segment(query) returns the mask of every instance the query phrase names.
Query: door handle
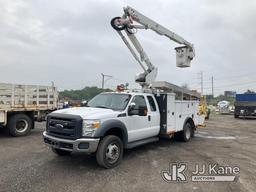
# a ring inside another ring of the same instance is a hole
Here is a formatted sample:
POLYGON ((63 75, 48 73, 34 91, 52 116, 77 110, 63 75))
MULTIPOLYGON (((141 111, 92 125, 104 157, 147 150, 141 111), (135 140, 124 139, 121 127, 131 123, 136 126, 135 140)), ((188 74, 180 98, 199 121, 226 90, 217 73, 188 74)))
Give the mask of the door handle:
POLYGON ((152 116, 148 115, 148 121, 151 121, 151 117, 152 116))

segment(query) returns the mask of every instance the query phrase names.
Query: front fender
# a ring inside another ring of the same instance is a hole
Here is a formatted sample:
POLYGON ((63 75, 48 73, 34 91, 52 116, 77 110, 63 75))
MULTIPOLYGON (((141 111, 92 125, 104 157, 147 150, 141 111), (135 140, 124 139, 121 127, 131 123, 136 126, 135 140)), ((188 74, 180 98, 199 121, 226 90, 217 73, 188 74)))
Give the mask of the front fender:
POLYGON ((102 123, 99 129, 96 130, 94 134, 94 137, 102 137, 106 134, 105 133, 111 129, 116 128, 120 129, 122 131, 123 139, 122 137, 125 147, 128 141, 128 136, 127 129, 124 123, 119 120, 115 119, 110 119, 112 120, 107 120, 102 123))

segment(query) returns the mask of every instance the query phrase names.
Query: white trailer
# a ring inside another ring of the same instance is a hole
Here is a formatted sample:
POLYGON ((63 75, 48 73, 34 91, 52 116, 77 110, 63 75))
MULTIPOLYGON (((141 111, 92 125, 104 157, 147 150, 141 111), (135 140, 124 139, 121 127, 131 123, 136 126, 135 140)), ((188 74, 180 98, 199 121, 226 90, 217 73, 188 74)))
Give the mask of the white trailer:
POLYGON ((0 83, 0 126, 8 129, 8 132, 13 136, 21 136, 29 134, 34 127, 34 121, 40 121, 45 119, 45 115, 57 109, 58 95, 57 88, 53 86, 27 85, 12 84, 4 83, 0 83))

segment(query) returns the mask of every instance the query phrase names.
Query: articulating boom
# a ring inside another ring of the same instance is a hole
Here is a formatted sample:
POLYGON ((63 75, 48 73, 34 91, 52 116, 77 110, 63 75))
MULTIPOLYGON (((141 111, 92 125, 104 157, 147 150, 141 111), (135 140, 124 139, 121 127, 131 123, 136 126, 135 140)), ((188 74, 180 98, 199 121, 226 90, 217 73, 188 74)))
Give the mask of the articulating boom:
POLYGON ((136 75, 135 80, 137 82, 143 87, 148 87, 156 78, 157 72, 157 68, 152 64, 135 35, 138 29, 150 29, 156 32, 157 34, 162 35, 167 37, 171 40, 177 42, 175 43, 183 44, 183 46, 175 48, 176 52, 176 66, 182 68, 186 67, 190 67, 190 62, 195 55, 193 44, 190 43, 184 39, 180 36, 171 31, 145 16, 140 13, 131 7, 128 6, 124 8, 124 13, 122 17, 116 17, 111 20, 111 25, 118 33, 134 57, 140 65, 144 71, 144 72, 136 75), (122 32, 124 29, 130 41, 128 41, 126 37, 122 32), (133 46, 129 43, 132 41, 133 46), (134 24, 135 21, 139 24, 134 24))

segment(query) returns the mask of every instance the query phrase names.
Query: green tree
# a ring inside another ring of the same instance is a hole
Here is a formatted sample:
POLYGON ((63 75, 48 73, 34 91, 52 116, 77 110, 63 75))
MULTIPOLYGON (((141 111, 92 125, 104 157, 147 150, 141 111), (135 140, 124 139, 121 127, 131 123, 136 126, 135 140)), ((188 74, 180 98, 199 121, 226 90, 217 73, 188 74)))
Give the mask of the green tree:
POLYGON ((103 89, 96 87, 95 86, 91 87, 86 86, 86 87, 80 90, 68 90, 60 91, 59 94, 59 98, 62 99, 67 98, 73 100, 79 100, 81 101, 85 100, 89 100, 98 94, 102 92, 109 92, 113 90, 107 89, 103 89))

